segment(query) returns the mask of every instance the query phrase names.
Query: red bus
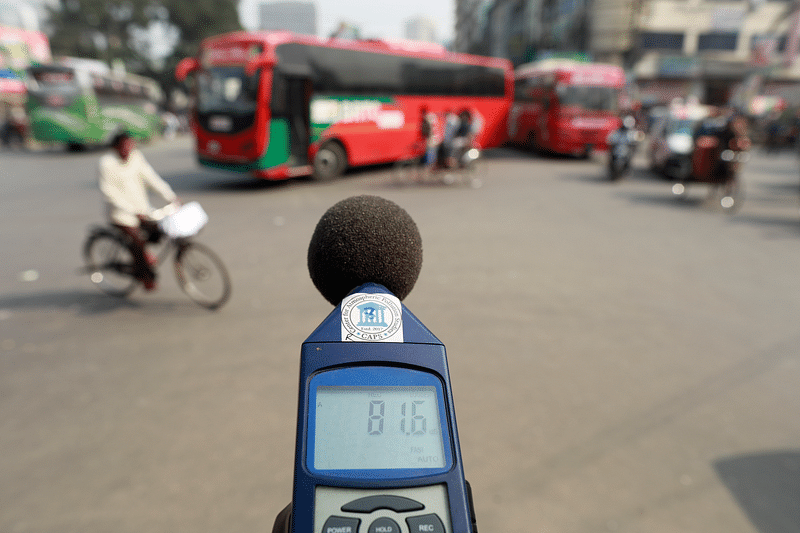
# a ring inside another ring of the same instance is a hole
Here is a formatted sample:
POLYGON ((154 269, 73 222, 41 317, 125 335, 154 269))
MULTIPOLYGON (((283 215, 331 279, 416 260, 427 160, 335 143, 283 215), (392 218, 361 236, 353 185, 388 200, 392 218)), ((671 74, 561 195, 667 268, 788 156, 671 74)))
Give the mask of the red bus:
POLYGON ((479 147, 494 147, 505 141, 506 119, 513 97, 513 68, 508 60, 450 53, 438 45, 409 41, 319 39, 315 37, 284 32, 235 32, 204 40, 197 57, 184 59, 175 70, 179 81, 193 73, 195 80, 192 125, 196 140, 197 158, 202 165, 249 173, 265 179, 281 179, 310 174, 319 179, 330 179, 342 174, 347 167, 392 162, 409 155, 409 149, 420 134, 423 111, 443 117, 446 112, 468 109, 482 126, 475 140, 479 147))
POLYGON ((608 134, 620 126, 620 101, 625 84, 625 76, 622 68, 614 65, 595 63, 583 63, 571 60, 549 59, 518 66, 515 72, 515 90, 514 103, 508 121, 508 133, 512 143, 553 153, 578 156, 588 156, 593 149, 606 150, 608 134))

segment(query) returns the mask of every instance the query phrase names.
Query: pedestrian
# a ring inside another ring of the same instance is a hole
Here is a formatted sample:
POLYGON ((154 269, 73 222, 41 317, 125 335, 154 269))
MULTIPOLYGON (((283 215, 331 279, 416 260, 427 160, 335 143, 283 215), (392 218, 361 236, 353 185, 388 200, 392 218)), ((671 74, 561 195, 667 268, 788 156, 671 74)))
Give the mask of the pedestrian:
POLYGON ((424 144, 425 150, 424 164, 425 168, 429 169, 436 165, 438 156, 439 147, 442 141, 441 128, 438 118, 435 113, 430 112, 427 107, 423 106, 420 110, 420 136, 424 144))

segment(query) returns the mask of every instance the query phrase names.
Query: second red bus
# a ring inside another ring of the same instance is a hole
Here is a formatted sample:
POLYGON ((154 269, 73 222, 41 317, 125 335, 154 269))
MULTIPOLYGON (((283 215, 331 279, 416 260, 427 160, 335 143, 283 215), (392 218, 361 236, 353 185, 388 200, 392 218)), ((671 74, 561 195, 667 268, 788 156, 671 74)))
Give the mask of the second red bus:
POLYGON ((622 68, 615 65, 595 63, 584 63, 571 60, 549 59, 518 66, 515 72, 515 92, 514 103, 508 120, 509 136, 512 143, 557 154, 586 156, 596 149, 607 150, 607 136, 620 126, 620 101, 625 85, 625 76, 622 68))

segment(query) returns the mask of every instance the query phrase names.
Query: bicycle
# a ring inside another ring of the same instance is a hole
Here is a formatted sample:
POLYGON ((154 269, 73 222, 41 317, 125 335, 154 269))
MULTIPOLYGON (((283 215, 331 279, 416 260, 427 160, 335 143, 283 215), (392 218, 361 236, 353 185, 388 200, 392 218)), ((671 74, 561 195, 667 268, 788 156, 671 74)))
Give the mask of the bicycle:
MULTIPOLYGON (((230 276, 222 260, 207 246, 194 241, 193 238, 207 222, 208 217, 197 202, 191 202, 178 208, 168 206, 153 216, 155 224, 142 225, 143 237, 151 246, 159 247, 152 256, 154 270, 173 254, 173 266, 179 286, 186 295, 196 303, 208 309, 218 309, 229 299, 231 292, 230 276)), ((100 290, 111 296, 123 298, 132 293, 141 282, 137 277, 129 236, 119 229, 110 225, 91 227, 83 248, 83 256, 90 279, 100 290)))
POLYGON ((411 183, 425 183, 431 177, 436 178, 446 185, 452 185, 458 182, 469 185, 473 188, 480 188, 483 182, 481 177, 484 170, 484 163, 481 151, 473 146, 455 147, 453 156, 431 165, 425 163, 425 148, 423 143, 417 142, 412 144, 406 156, 397 161, 394 165, 392 172, 394 182, 399 185, 405 185, 411 183))

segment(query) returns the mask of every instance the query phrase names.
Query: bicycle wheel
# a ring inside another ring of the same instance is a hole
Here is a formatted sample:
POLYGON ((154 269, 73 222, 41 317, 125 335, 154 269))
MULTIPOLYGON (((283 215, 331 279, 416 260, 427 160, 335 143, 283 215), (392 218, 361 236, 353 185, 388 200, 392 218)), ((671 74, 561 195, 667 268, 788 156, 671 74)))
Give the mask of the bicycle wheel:
POLYGON ((226 268, 220 258, 206 246, 198 243, 188 242, 180 246, 175 258, 175 271, 178 282, 182 290, 196 303, 209 309, 216 309, 223 305, 229 298, 231 293, 231 284, 229 275, 226 268))
POLYGON ((483 184, 483 180, 486 174, 486 163, 482 154, 476 149, 472 149, 475 153, 463 158, 463 166, 459 171, 462 184, 467 185, 475 189, 480 188, 483 184))
POLYGON ((414 158, 410 159, 405 159, 397 161, 393 166, 392 175, 393 181, 398 185, 404 185, 412 183, 416 183, 420 181, 422 176, 422 162, 421 158, 414 158))
POLYGON ((133 255, 128 246, 120 236, 110 231, 91 233, 84 246, 83 253, 88 273, 92 282, 102 291, 112 296, 119 297, 125 297, 135 289, 137 281, 134 275, 134 262, 133 255))

